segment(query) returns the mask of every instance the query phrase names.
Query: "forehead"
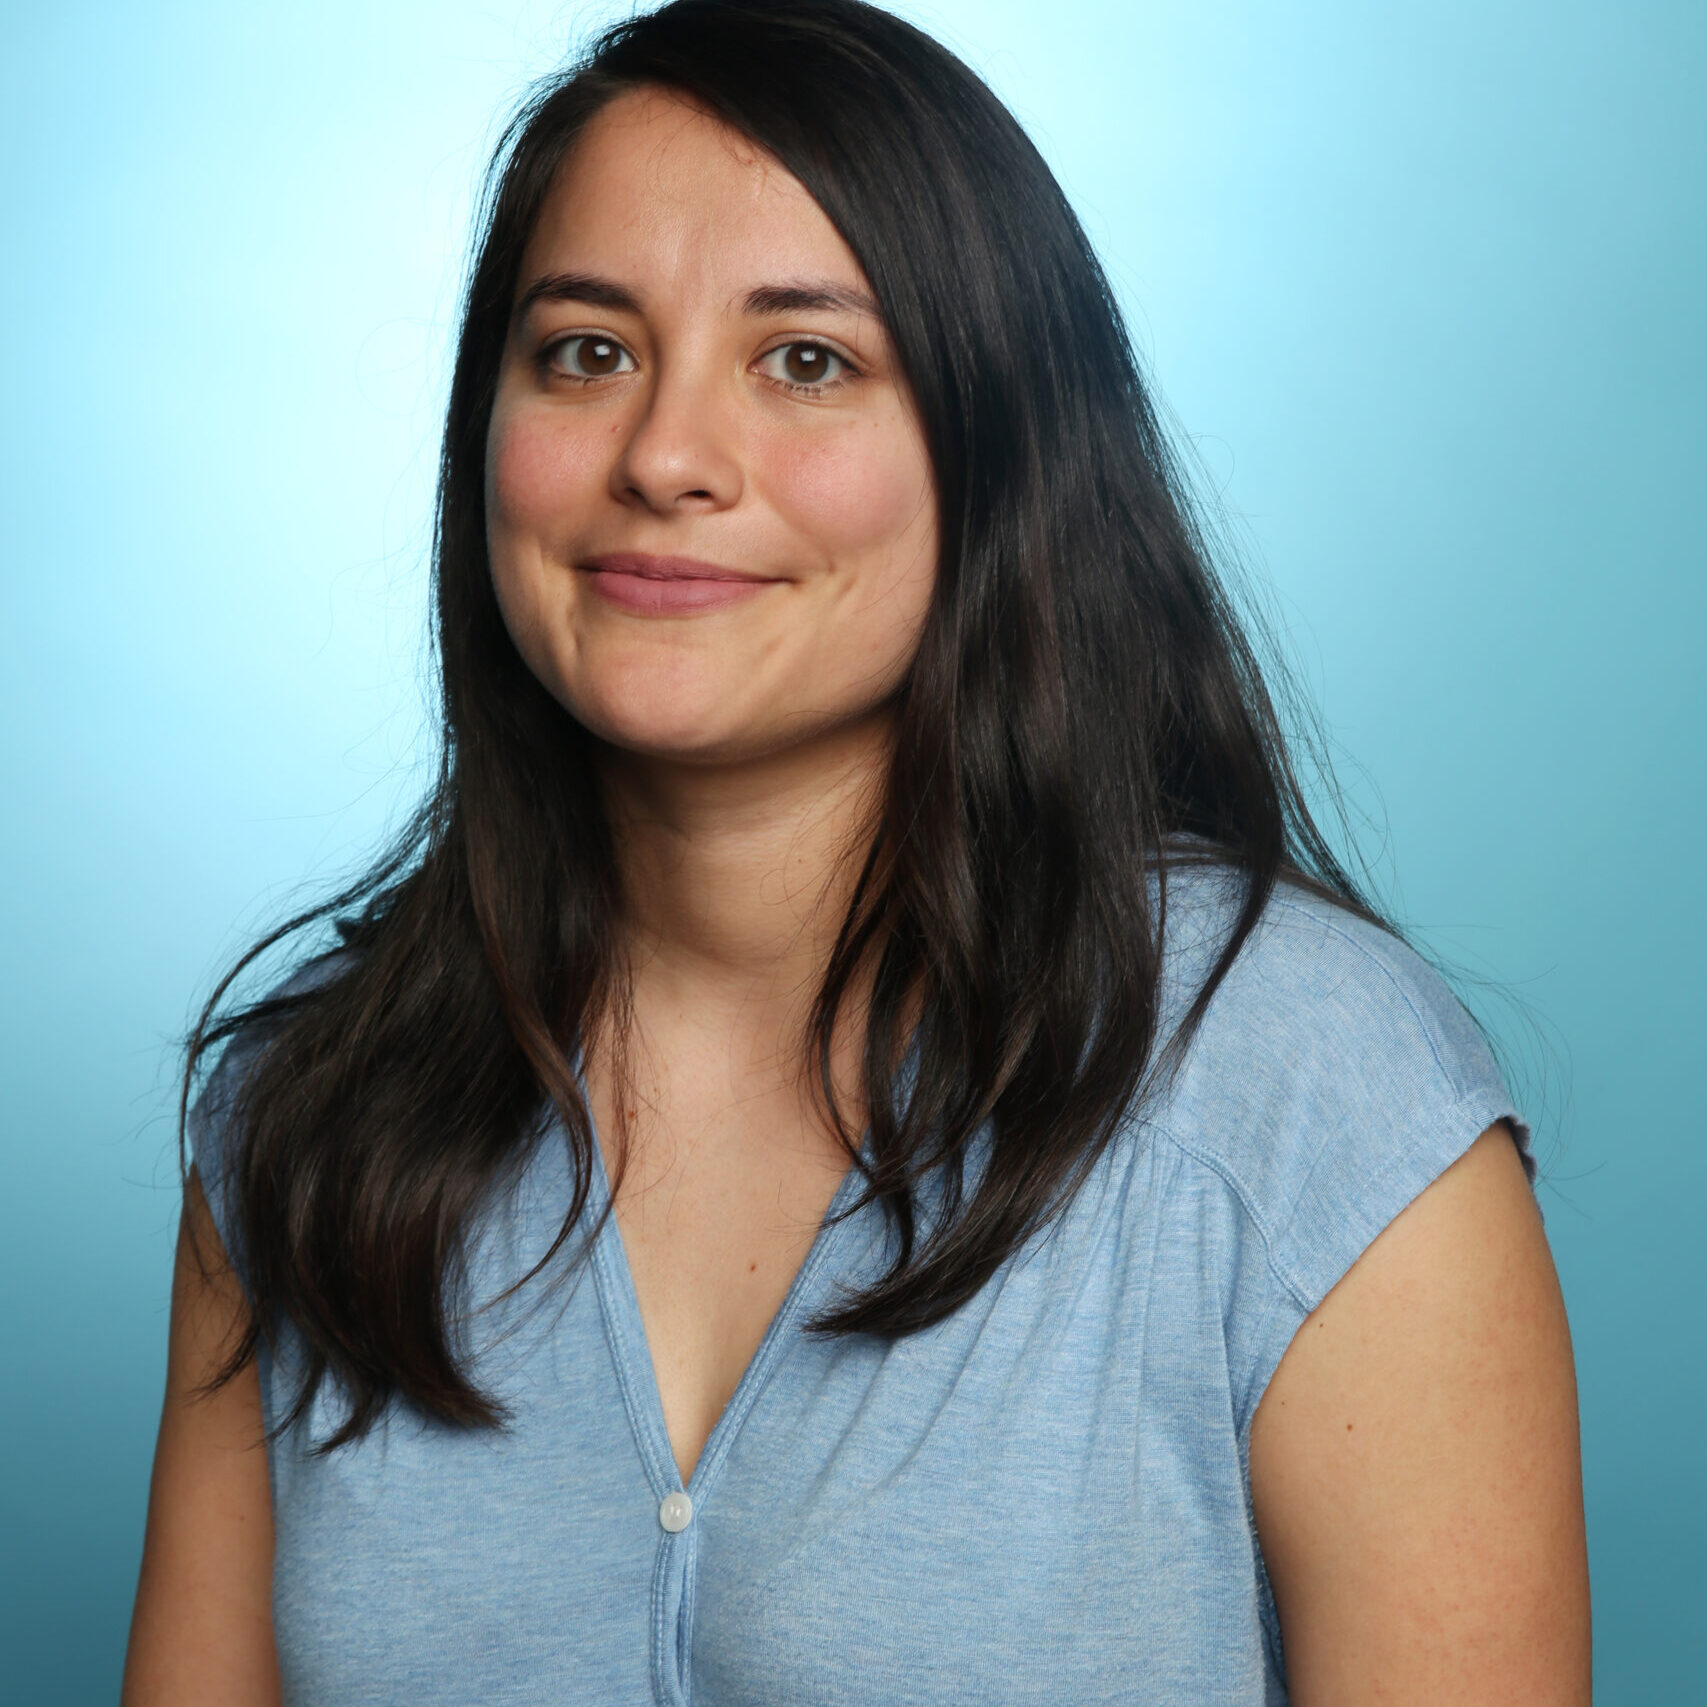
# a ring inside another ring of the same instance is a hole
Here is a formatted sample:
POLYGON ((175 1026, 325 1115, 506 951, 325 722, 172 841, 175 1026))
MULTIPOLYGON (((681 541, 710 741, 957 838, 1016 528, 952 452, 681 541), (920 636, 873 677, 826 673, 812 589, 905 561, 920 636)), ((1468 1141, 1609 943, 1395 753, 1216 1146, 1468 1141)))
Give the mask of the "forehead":
POLYGON ((560 170, 542 207, 523 260, 522 281, 543 271, 592 271, 626 284, 724 289, 731 297, 757 280, 801 273, 864 288, 863 274, 847 245, 809 193, 783 165, 749 139, 707 112, 664 90, 642 89, 619 95, 591 120, 560 170))

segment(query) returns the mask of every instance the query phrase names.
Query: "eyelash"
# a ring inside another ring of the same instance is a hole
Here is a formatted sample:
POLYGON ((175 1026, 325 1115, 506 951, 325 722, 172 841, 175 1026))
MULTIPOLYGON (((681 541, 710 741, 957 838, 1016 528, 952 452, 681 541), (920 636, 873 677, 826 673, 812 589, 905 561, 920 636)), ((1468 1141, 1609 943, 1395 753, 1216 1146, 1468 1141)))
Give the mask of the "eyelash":
POLYGON ((850 359, 828 344, 818 339, 793 339, 768 349, 758 358, 761 363, 793 349, 808 349, 820 352, 844 370, 824 380, 809 382, 794 381, 777 375, 766 375, 773 383, 792 393, 811 395, 822 395, 838 389, 846 383, 848 375, 857 375, 858 371, 850 359))
MULTIPOLYGON (((542 371, 580 385, 591 384, 602 378, 612 378, 634 371, 635 359, 631 351, 608 335, 592 333, 571 333, 555 340, 542 351, 539 359, 542 371), (608 345, 621 353, 631 365, 603 375, 576 374, 556 365, 557 354, 584 342, 608 345)), ((840 388, 850 375, 857 376, 859 371, 850 358, 821 339, 802 338, 789 340, 762 353, 758 360, 759 364, 793 349, 809 349, 821 352, 841 369, 830 378, 811 382, 794 381, 772 373, 764 376, 773 384, 793 394, 820 396, 840 388)))
POLYGON ((571 333, 555 340, 546 346, 539 357, 542 371, 578 384, 591 384, 602 378, 616 377, 623 373, 633 371, 635 360, 631 352, 618 341, 604 334, 592 333, 571 333), (608 345, 626 358, 631 365, 604 375, 578 374, 557 366, 556 358, 560 352, 565 352, 580 344, 593 344, 608 345))

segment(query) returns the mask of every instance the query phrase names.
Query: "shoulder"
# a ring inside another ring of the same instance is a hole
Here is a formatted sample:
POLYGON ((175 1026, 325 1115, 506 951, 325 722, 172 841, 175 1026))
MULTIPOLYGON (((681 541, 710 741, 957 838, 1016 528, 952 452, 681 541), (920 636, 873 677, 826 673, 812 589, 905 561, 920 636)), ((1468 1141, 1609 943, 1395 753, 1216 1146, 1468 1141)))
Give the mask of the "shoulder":
MULTIPOLYGON (((1159 1132, 1227 1183, 1262 1239, 1275 1277, 1301 1310, 1312 1309, 1381 1230, 1491 1125, 1505 1119, 1522 1142, 1528 1137, 1479 1028, 1442 977, 1416 951, 1378 924, 1289 883, 1272 895, 1149 1111, 1159 1132)), ((1198 871, 1169 880, 1165 1005, 1177 1017, 1196 994, 1236 916, 1242 889, 1229 874, 1198 871)))
MULTIPOLYGON (((1401 1092, 1456 1099, 1485 1085, 1493 1064, 1475 1022, 1439 973, 1403 940, 1379 924, 1290 883, 1276 889, 1211 1001, 1190 1053, 1197 1074, 1220 1073, 1236 1062, 1241 1070, 1232 1088, 1266 1099, 1283 1090, 1348 1095, 1401 1092)), ((1228 875, 1194 873, 1170 883, 1169 918, 1170 970, 1178 998, 1189 998, 1230 929, 1241 892, 1228 875)))

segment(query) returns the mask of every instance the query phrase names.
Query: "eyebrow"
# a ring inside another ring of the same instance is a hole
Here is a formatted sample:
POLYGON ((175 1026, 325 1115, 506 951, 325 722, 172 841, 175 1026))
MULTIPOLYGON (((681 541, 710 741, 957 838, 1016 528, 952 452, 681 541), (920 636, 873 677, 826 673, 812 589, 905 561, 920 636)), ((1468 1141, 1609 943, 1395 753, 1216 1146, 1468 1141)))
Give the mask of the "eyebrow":
POLYGON ((744 300, 744 308, 751 314, 780 314, 829 310, 847 312, 882 319, 875 299, 862 291, 826 281, 762 286, 749 291, 744 300))
MULTIPOLYGON (((877 303, 868 293, 827 280, 758 286, 746 293, 742 306, 748 314, 769 315, 819 311, 838 311, 882 319, 877 303)), ((562 272, 539 277, 524 290, 515 310, 518 321, 539 301, 572 301, 629 313, 641 313, 641 301, 633 292, 609 279, 586 273, 562 272)))
POLYGON ((594 275, 570 272, 563 272, 543 276, 528 286, 518 301, 515 314, 519 321, 538 301, 573 301, 630 313, 640 313, 640 303, 633 293, 613 282, 594 275))

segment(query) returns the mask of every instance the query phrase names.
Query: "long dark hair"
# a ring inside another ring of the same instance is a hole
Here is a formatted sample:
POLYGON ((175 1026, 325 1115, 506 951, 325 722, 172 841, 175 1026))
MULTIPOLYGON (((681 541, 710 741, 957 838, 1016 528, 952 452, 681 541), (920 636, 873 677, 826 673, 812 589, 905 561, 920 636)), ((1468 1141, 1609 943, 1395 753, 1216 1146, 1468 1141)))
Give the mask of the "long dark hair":
POLYGON ((594 1163, 594 1137, 572 1058, 617 995, 618 866, 586 733, 531 675, 504 629, 489 576, 483 496, 486 430, 525 243, 555 175, 588 119, 616 94, 647 84, 679 92, 770 151, 809 191, 847 241, 874 289, 925 428, 940 504, 940 567, 923 640, 898 705, 898 740, 878 827, 817 996, 805 1045, 831 1116, 894 1233, 888 1271, 815 1325, 819 1332, 908 1334, 952 1313, 1072 1195, 1157 1070, 1184 1041, 1283 876, 1368 912, 1310 815, 1253 652, 1218 581, 1101 268, 1051 173, 1013 118, 968 67, 914 27, 857 0, 677 0, 607 31, 583 63, 540 88, 509 128, 494 160, 461 327, 440 467, 434 580, 445 743, 436 785, 405 835, 359 884, 260 943, 214 992, 188 1048, 184 1108, 209 1050, 233 1034, 258 1041, 221 1112, 228 1125, 227 1227, 254 1309, 226 1378, 285 1320, 301 1342, 294 1421, 329 1376, 348 1402, 334 1445, 364 1433, 392 1396, 453 1423, 492 1424, 502 1412, 474 1382, 455 1327, 461 1252, 475 1215, 524 1162, 556 1111, 572 1157, 574 1189, 549 1261, 572 1258, 594 1163), (1157 1037, 1166 871, 1183 846, 1226 863, 1244 887, 1218 960, 1172 1040, 1157 1037), (347 946, 293 992, 220 1016, 233 977, 290 931, 338 916, 347 946), (846 1129, 829 1076, 833 1037, 867 978, 863 1079, 869 1154, 846 1129), (916 1215, 927 1176, 946 1190, 927 1226, 916 1215), (980 1131, 987 1159, 972 1181, 962 1163, 980 1131))

